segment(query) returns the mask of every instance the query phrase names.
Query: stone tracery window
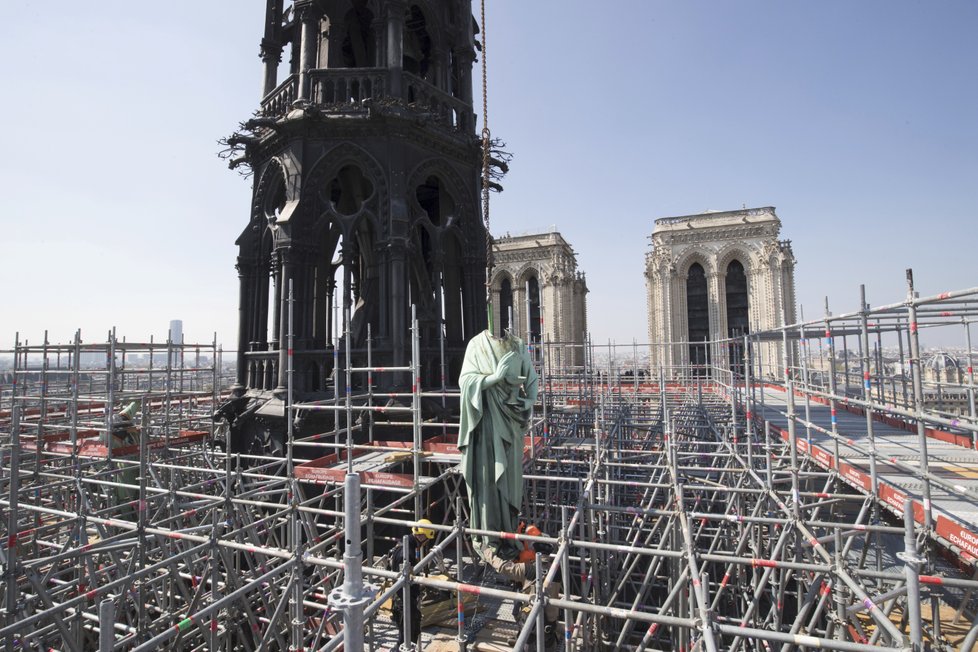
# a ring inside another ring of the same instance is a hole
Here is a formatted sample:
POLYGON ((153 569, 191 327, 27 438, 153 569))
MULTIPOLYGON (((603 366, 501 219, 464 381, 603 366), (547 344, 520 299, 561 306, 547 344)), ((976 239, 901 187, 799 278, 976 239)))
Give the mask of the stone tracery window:
POLYGON ((705 375, 710 362, 709 341, 710 336, 709 309, 709 299, 706 275, 703 267, 698 263, 693 263, 688 270, 686 287, 687 321, 689 360, 695 375, 705 375))
POLYGON ((446 190, 440 179, 434 175, 429 175, 423 183, 417 186, 415 191, 418 204, 424 210, 432 224, 436 226, 447 225, 448 220, 455 214, 455 203, 452 197, 446 190))
POLYGON ((728 337, 739 337, 749 332, 749 312, 748 285, 744 266, 740 261, 735 259, 727 267, 725 281, 726 308, 728 337))
POLYGON ((729 343, 728 352, 730 367, 734 374, 739 376, 743 374, 743 346, 739 339, 744 335, 750 332, 749 323, 749 303, 748 282, 743 264, 735 259, 728 264, 725 277, 725 287, 727 330, 727 337, 737 340, 729 343))
POLYGON ((345 34, 341 48, 344 68, 361 68, 375 66, 375 36, 373 32, 374 15, 364 4, 362 0, 354 1, 354 7, 345 15, 345 34))
POLYGON ((427 27, 426 17, 418 5, 411 5, 407 12, 405 23, 403 46, 403 67, 404 71, 414 74, 423 79, 428 79, 432 61, 432 42, 427 27))
POLYGON ((505 331, 507 328, 511 328, 513 325, 510 320, 510 314, 513 309, 513 286, 508 276, 501 281, 499 298, 500 316, 500 323, 501 331, 505 331))
POLYGON ((531 275, 527 282, 529 310, 528 321, 529 319, 529 330, 531 343, 539 343, 541 340, 541 325, 540 321, 541 309, 541 301, 539 283, 536 275, 531 275))
POLYGON ((373 193, 373 183, 366 177, 358 166, 350 164, 342 167, 337 174, 330 182, 328 186, 328 196, 333 209, 338 213, 349 216, 358 213, 362 208, 364 203, 373 193))

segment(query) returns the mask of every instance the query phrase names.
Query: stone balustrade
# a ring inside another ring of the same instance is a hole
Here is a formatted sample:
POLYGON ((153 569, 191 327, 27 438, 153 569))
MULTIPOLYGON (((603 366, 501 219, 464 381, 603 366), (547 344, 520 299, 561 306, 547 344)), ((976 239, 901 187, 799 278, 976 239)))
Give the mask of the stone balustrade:
POLYGON ((437 88, 433 85, 410 73, 403 73, 404 83, 404 100, 408 106, 427 111, 440 125, 466 133, 473 133, 473 116, 471 107, 461 100, 437 88))
MULTIPOLYGON (((367 101, 391 98, 390 68, 344 68, 340 69, 318 69, 309 72, 310 101, 313 105, 336 108, 358 106, 367 101)), ((471 107, 461 100, 410 73, 403 73, 402 91, 400 99, 407 107, 426 114, 443 127, 465 134, 474 134, 474 115, 471 107)), ((266 117, 277 117, 286 115, 299 95, 299 74, 289 76, 262 100, 260 114, 266 117)))
POLYGON ((269 117, 283 116, 290 110, 292 105, 298 96, 298 91, 299 75, 295 74, 289 76, 261 101, 261 107, 260 112, 262 116, 269 117))
POLYGON ((366 100, 385 97, 387 93, 388 70, 383 68, 357 68, 353 69, 328 69, 314 70, 310 72, 311 86, 311 103, 325 106, 336 105, 357 105, 366 100))

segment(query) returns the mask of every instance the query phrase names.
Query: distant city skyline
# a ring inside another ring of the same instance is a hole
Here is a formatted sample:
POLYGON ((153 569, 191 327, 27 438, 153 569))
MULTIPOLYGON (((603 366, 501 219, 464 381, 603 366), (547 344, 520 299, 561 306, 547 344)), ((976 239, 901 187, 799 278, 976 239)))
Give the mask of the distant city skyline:
MULTIPOLYGON (((903 300, 903 269, 913 266, 922 296, 977 284, 978 261, 967 253, 978 207, 978 86, 971 82, 978 55, 978 4, 964 0, 930 3, 890 0, 793 4, 762 0, 733 3, 619 0, 614 11, 596 11, 594 3, 496 1, 488 5, 490 127, 515 155, 503 193, 491 197, 492 231, 497 235, 553 223, 578 253, 579 267, 587 276, 589 325, 595 342, 646 340, 644 257, 655 218, 750 206, 775 206, 796 254, 799 307, 809 319, 821 315, 826 294, 835 313, 856 309, 860 282, 874 306, 903 300)), ((7 289, 0 317, 0 348, 10 348, 18 331, 22 339, 67 342, 78 327, 87 341, 102 340, 113 325, 130 340, 165 339, 164 326, 173 315, 184 315, 187 342, 210 342, 216 334, 226 350, 236 348, 237 293, 234 240, 248 221, 251 187, 217 158, 217 142, 258 107, 263 2, 232 0, 141 5, 12 2, 0 25, 0 76, 7 91, 0 117, 10 128, 0 169, 5 205, 0 215, 0 284, 7 289)))

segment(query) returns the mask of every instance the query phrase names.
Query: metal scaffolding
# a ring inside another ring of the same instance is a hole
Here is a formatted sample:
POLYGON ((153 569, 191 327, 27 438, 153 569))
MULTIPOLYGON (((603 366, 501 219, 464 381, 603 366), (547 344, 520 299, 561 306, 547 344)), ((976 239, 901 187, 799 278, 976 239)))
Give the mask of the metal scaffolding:
POLYGON ((309 403, 286 398, 287 444, 282 456, 226 454, 225 432, 211 418, 222 397, 221 352, 216 345, 106 342, 14 346, 12 383, 0 388, 0 528, 3 532, 0 643, 5 649, 126 650, 388 649, 410 622, 393 622, 386 604, 398 591, 408 600, 412 584, 423 588, 426 650, 545 649, 544 614, 558 610, 563 650, 622 650, 970 649, 978 635, 973 598, 978 582, 978 464, 970 328, 978 309, 978 288, 919 299, 911 286, 904 302, 816 320, 711 343, 710 368, 649 368, 647 345, 539 343, 538 362, 544 390, 526 442, 524 518, 538 525, 543 536, 470 529, 453 412, 425 410, 425 404, 457 405, 458 392, 448 386, 422 388, 418 326, 414 321, 412 361, 401 368, 342 365, 335 367, 332 400, 309 403), (513 586, 480 561, 469 543, 473 534, 501 536, 538 545, 535 579, 526 586, 513 586), (953 378, 928 376, 922 366, 922 331, 936 340, 966 340, 967 367, 953 378), (389 552, 422 517, 434 521, 436 548, 412 566, 391 568, 389 552), (297 416, 313 411, 333 413, 335 429, 310 435, 292 430, 297 416), (753 352, 764 346, 783 347, 787 369, 767 370, 753 352), (383 373, 410 376, 407 390, 379 393, 372 388, 383 373), (450 559, 451 573, 435 573, 436 552, 450 559), (585 348, 578 357, 565 354, 572 345, 585 348), (583 358, 581 368, 558 363, 583 358))

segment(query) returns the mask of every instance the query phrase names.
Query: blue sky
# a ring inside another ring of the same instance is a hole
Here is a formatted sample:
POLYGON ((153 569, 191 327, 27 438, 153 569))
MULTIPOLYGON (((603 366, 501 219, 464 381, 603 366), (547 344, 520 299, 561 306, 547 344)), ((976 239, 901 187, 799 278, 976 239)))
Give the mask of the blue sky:
MULTIPOLYGON (((488 0, 490 126, 516 156, 503 193, 491 198, 494 233, 555 225, 574 246, 589 282, 589 322, 595 341, 646 339, 643 258, 654 218, 747 206, 776 206, 797 258, 798 298, 809 318, 820 312, 826 294, 837 312, 856 308, 860 282, 874 305, 902 299, 905 267, 912 267, 924 295, 978 284, 973 223, 978 215, 978 39, 978 3, 965 0, 784 2, 779 0, 697 1, 617 0, 602 3, 548 0, 488 0)), ((257 0, 177 0, 161 3, 6 0, 0 25, 0 120, 5 125, 0 170, 0 286, 6 294, 0 316, 0 347, 11 346, 15 330, 35 342, 47 327, 54 341, 67 341, 79 326, 87 339, 100 339, 113 324, 131 340, 164 335, 169 319, 182 317, 187 340, 209 341, 213 335, 233 349, 237 306, 234 240, 248 218, 249 186, 216 157, 217 142, 256 108, 262 67, 257 56, 264 3, 257 0)))

